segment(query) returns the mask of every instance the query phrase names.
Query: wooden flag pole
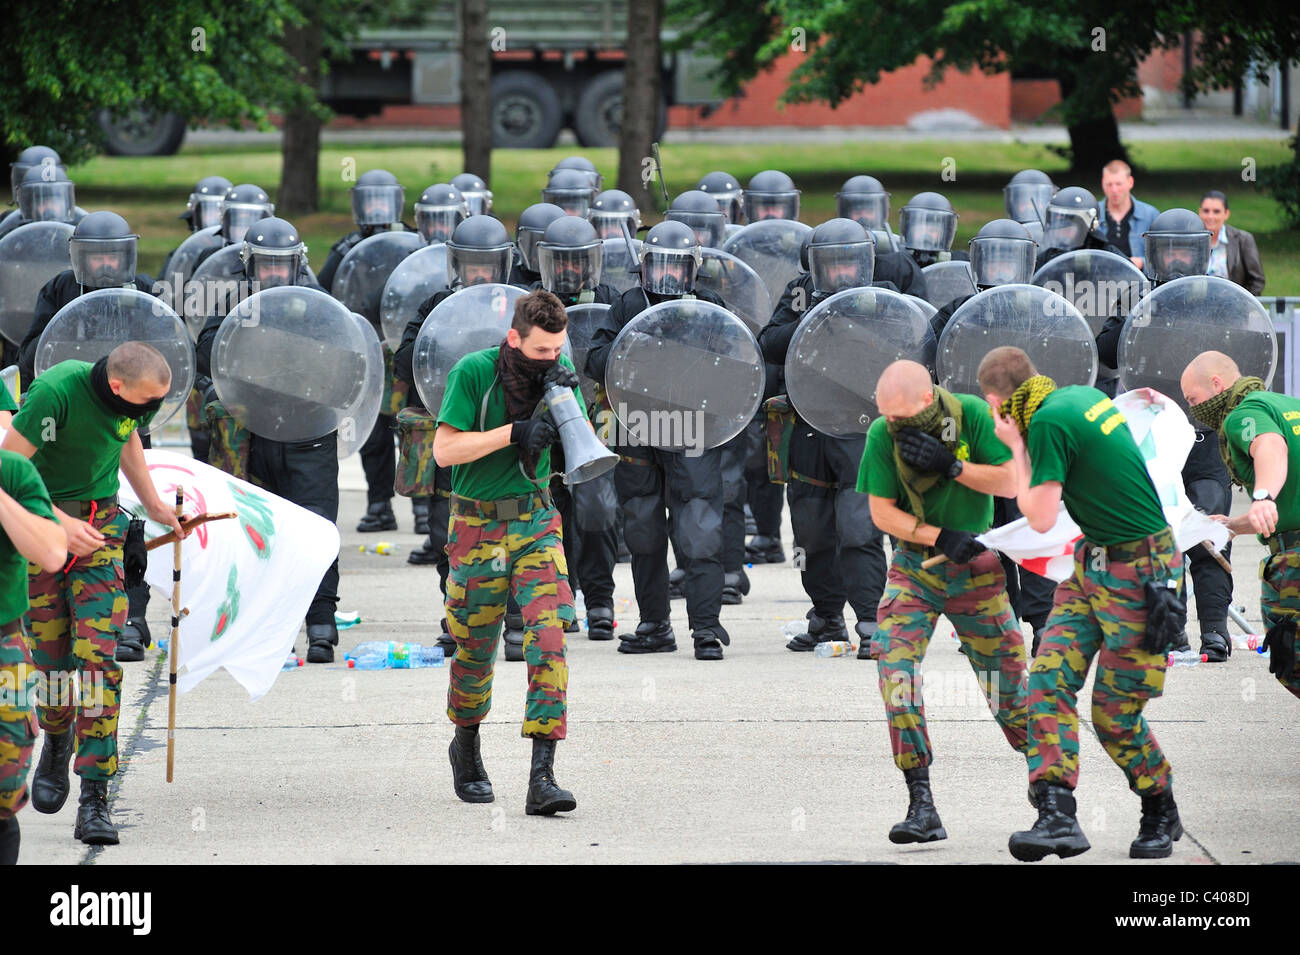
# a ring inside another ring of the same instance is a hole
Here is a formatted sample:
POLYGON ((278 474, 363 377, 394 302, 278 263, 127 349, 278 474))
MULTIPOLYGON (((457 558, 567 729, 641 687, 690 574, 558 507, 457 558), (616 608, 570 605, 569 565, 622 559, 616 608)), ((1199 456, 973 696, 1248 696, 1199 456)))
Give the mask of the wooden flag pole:
MULTIPOLYGON (((171 629, 171 639, 169 649, 169 690, 166 779, 169 783, 173 781, 175 717, 176 713, 177 673, 179 653, 179 625, 181 617, 181 575, 182 541, 179 535, 176 535, 173 548, 174 560, 171 629)), ((179 521, 183 515, 183 487, 177 486, 175 494, 176 517, 179 521)))

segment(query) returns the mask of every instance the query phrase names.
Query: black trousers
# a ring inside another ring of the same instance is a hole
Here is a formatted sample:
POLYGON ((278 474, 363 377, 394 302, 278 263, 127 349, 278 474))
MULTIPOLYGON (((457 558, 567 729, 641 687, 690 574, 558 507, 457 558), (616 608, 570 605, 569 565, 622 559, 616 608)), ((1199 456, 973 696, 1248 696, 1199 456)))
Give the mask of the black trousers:
POLYGON ((564 545, 569 568, 571 585, 582 592, 586 608, 598 607, 613 609, 614 570, 617 560, 617 526, 618 501, 612 470, 597 478, 571 487, 557 481, 552 484, 552 491, 564 525, 564 545))
POLYGON ((367 484, 367 504, 391 501, 395 494, 396 454, 396 416, 379 414, 369 436, 359 451, 367 484))
MULTIPOLYGON (((267 490, 333 522, 337 521, 339 501, 338 478, 337 435, 333 433, 313 441, 286 443, 253 436, 250 441, 249 471, 267 490)), ((333 623, 338 601, 339 571, 337 557, 324 574, 306 614, 306 624, 333 623)))
MULTIPOLYGON (((1056 582, 1028 571, 1004 555, 998 554, 1007 579, 1007 592, 1013 611, 1019 620, 1030 623, 1035 632, 1044 628, 1053 605, 1056 582)), ((994 496, 994 515, 993 526, 998 527, 1019 519, 1022 515, 1015 500, 994 496)))
POLYGON ((723 564, 725 573, 739 573, 744 567, 746 561, 745 542, 745 518, 744 511, 747 495, 745 468, 748 450, 748 435, 743 431, 720 447, 724 513, 723 524, 723 564))
POLYGON ((765 414, 761 411, 747 428, 748 442, 748 456, 745 463, 745 477, 747 488, 747 500, 755 522, 757 535, 780 539, 781 517, 785 499, 785 493, 782 485, 771 482, 768 476, 766 442, 763 426, 765 414))
MULTIPOLYGON (((1202 633, 1212 631, 1227 636, 1227 613, 1232 597, 1232 578, 1205 547, 1198 545, 1189 549, 1187 556, 1198 618, 1202 633)), ((1231 489, 1229 480, 1220 481, 1202 478, 1186 482, 1186 491, 1194 506, 1209 514, 1228 514, 1231 506, 1231 489)), ((1231 543, 1222 551, 1229 560, 1231 555, 1231 543)))

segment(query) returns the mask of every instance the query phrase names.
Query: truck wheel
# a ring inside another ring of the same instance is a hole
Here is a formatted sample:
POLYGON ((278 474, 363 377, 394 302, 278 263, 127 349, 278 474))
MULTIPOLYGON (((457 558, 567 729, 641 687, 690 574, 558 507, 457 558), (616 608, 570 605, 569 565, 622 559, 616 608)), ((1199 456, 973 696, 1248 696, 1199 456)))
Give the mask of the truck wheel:
MULTIPOLYGON (((583 89, 576 107, 574 121, 574 130, 581 145, 586 148, 617 147, 623 115, 623 93, 624 75, 622 71, 610 71, 596 75, 583 89)), ((661 137, 666 127, 666 104, 661 94, 655 133, 656 140, 661 137)))
POLYGON ((558 96, 548 81, 536 73, 525 71, 510 71, 493 77, 491 83, 491 104, 492 144, 494 148, 549 148, 556 143, 563 121, 563 115, 558 96))
POLYGON ((186 132, 186 119, 175 113, 158 111, 142 105, 125 113, 111 114, 106 110, 96 112, 95 120, 105 137, 105 150, 109 155, 129 156, 172 155, 178 151, 186 132))

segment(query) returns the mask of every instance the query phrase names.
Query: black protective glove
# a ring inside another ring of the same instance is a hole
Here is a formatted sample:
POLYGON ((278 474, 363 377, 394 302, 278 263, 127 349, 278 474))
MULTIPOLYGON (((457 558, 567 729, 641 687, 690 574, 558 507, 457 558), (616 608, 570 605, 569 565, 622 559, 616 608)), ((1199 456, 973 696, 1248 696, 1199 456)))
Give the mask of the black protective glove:
POLYGON ((1262 648, 1270 652, 1269 673, 1279 677, 1285 677, 1290 675, 1295 666, 1294 638, 1297 627, 1296 619, 1288 618, 1270 627, 1266 633, 1262 648))
POLYGON ((912 467, 922 471, 943 475, 950 479, 956 478, 961 472, 963 464, 939 439, 913 428, 903 428, 894 437, 901 458, 912 467))
POLYGON ((214 401, 219 400, 213 380, 209 377, 200 375, 196 377, 194 387, 200 395, 204 406, 214 401))
POLYGON ((125 536, 123 550, 124 586, 128 588, 136 587, 143 583, 145 571, 147 567, 148 555, 144 534, 145 521, 133 518, 129 523, 128 530, 125 536))
POLYGON ((988 549, 976 540, 976 535, 970 532, 940 528, 936 545, 948 559, 956 563, 963 564, 968 563, 981 553, 988 549))
POLYGON ((553 384, 563 388, 578 388, 580 380, 577 374, 569 369, 557 360, 546 372, 543 378, 543 388, 548 387, 553 384))
POLYGON ((513 422, 511 430, 511 442, 531 454, 537 454, 557 440, 559 432, 549 417, 539 417, 513 422))
POLYGON ((1148 580, 1144 586, 1146 596, 1147 614, 1146 627, 1141 646, 1146 653, 1163 654, 1177 641, 1186 628, 1187 610, 1185 601, 1179 595, 1176 587, 1169 586, 1171 581, 1148 580))

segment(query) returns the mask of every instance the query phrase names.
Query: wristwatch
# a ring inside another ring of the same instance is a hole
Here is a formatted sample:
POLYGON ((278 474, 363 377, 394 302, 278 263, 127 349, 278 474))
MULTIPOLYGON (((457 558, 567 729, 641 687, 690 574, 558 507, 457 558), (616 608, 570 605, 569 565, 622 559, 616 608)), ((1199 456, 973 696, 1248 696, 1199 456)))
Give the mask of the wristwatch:
POLYGON ((1276 503, 1274 496, 1270 492, 1265 489, 1255 489, 1252 495, 1252 500, 1256 502, 1264 501, 1268 501, 1276 503))

